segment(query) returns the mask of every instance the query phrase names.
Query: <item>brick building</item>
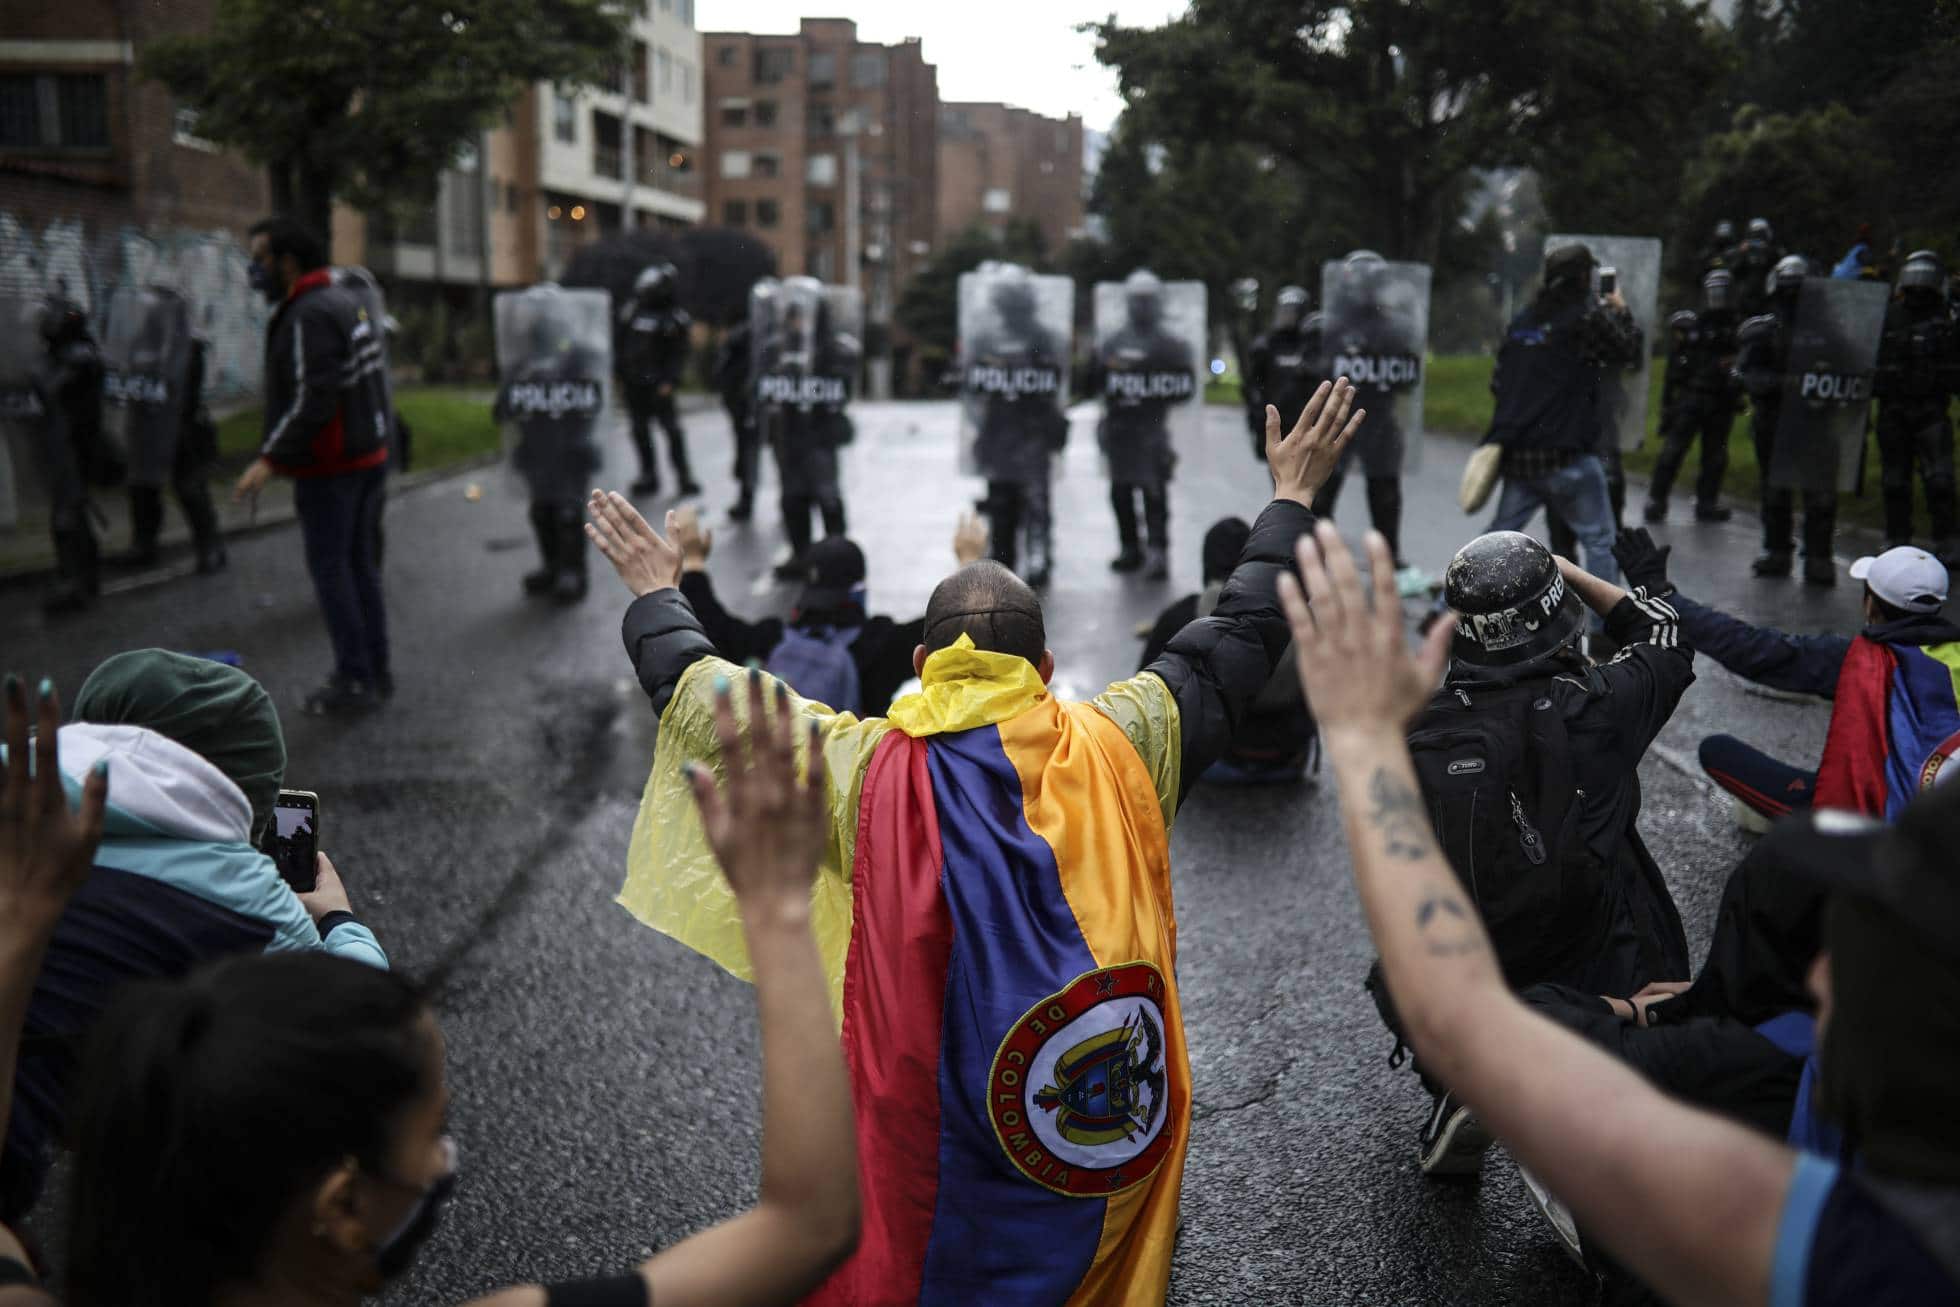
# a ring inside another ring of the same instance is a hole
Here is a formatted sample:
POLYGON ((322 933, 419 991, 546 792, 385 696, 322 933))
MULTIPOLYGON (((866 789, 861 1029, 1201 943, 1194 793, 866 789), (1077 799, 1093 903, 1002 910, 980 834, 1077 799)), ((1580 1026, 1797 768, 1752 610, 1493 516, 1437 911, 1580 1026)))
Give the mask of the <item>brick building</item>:
POLYGON ((948 102, 940 107, 938 155, 938 235, 943 239, 976 223, 998 231, 1012 218, 1032 219, 1040 226, 1048 250, 1059 251, 1084 225, 1084 148, 1082 120, 1074 114, 1062 121, 999 103, 948 102))
POLYGON ((917 39, 890 46, 858 40, 855 22, 842 19, 803 19, 796 34, 703 33, 702 42, 706 79, 705 174, 706 222, 747 230, 773 248, 783 275, 808 274, 832 283, 858 286, 864 294, 871 393, 889 394, 892 376, 909 373, 910 343, 892 327, 896 297, 931 252, 937 238, 938 99, 936 69, 925 61, 917 39))

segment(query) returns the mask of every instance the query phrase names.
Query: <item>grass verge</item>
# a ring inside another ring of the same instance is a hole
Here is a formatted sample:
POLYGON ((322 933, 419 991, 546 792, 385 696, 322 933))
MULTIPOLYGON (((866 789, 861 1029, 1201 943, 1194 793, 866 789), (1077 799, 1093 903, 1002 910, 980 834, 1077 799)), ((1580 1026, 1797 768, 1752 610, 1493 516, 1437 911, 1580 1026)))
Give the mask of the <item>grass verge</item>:
MULTIPOLYGON (((412 431, 412 471, 434 470, 499 450, 499 427, 490 419, 494 392, 480 385, 432 385, 397 388, 395 395, 396 405, 412 431)), ((263 436, 263 412, 255 407, 232 413, 219 423, 220 466, 234 470, 251 461, 263 436)))

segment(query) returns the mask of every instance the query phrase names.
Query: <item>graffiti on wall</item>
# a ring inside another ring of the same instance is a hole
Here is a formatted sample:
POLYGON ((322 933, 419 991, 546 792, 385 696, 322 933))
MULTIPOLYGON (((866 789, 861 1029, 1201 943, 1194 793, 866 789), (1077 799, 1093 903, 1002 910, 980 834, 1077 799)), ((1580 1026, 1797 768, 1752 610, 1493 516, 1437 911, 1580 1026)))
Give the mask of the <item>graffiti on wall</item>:
POLYGON ((36 297, 57 292, 81 304, 94 321, 112 288, 119 284, 168 286, 189 300, 197 332, 207 340, 206 394, 211 404, 225 406, 254 397, 259 390, 264 326, 270 308, 248 285, 246 249, 230 232, 143 228, 127 225, 90 234, 78 219, 56 219, 36 231, 11 211, 0 209, 0 296, 36 297))

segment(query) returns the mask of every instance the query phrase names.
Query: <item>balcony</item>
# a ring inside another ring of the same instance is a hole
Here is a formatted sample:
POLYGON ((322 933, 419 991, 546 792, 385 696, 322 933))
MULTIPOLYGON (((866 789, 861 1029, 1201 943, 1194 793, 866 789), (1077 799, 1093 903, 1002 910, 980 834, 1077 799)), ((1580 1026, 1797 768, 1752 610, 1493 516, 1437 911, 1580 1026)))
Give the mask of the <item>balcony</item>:
POLYGON ((683 197, 696 199, 701 198, 703 189, 699 172, 692 166, 677 168, 670 165, 666 157, 657 157, 639 159, 638 184, 683 197))

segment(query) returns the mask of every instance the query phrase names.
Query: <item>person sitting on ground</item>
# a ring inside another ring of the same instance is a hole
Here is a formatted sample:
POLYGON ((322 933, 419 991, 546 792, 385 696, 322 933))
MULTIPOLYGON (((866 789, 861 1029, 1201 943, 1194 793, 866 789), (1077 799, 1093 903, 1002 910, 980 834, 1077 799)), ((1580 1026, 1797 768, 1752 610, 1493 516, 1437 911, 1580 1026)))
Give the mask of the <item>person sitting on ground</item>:
POLYGON ((1949 1304, 1960 1298, 1960 1118, 1952 1111, 1952 1086, 1960 1072, 1960 900, 1949 864, 1960 835, 1960 787, 1941 787, 1911 804, 1891 829, 1840 814, 1817 818, 1816 840, 1802 871, 1829 886, 1821 952, 1808 970, 1821 1046, 1819 1101, 1853 1150, 1855 1164, 1797 1151, 1750 1129, 1667 1097, 1633 1070, 1518 1002, 1474 905, 1432 834, 1404 734, 1445 668, 1448 627, 1439 627, 1417 655, 1409 651, 1385 543, 1370 535, 1374 603, 1339 535, 1324 526, 1299 546, 1300 572, 1313 612, 1290 577, 1280 581, 1302 681, 1317 710, 1337 784, 1358 893, 1391 989, 1418 1055, 1445 1079, 1546 1192, 1556 1195, 1608 1251, 1671 1302, 1719 1304, 1949 1304))
MULTIPOLYGON (((426 997, 401 976, 318 953, 231 959, 183 979, 137 986, 122 997, 90 1040, 76 1118, 65 1290, 70 1307, 177 1307, 189 1304, 358 1304, 406 1271, 441 1219, 457 1182, 457 1149, 446 1133, 445 1041, 426 997)), ((797 780, 792 739, 801 726, 780 710, 751 735, 751 761, 730 770, 724 793, 702 769, 691 776, 706 838, 737 899, 755 973, 763 1061, 761 1194, 751 1210, 662 1251, 619 1278, 510 1289, 476 1300, 478 1307, 705 1307, 772 1307, 795 1302, 855 1245, 859 1207, 848 1082, 828 1018, 822 967, 808 923, 807 900, 826 829, 822 760, 797 780)), ((59 793, 24 823, 13 802, 0 802, 0 894, 13 908, 0 923, 0 946, 0 1047, 32 984, 31 944, 45 941, 63 893, 87 874, 86 826, 101 823, 99 770, 76 823, 63 823, 59 793), (50 885, 31 896, 15 892, 21 861, 55 863, 35 876, 50 885)), ((34 1283, 18 1244, 0 1236, 0 1286, 34 1283)), ((713 709, 730 758, 737 755, 735 710, 724 693, 713 709)), ((22 759, 25 732, 9 689, 11 757, 22 759)), ((6 801, 25 787, 19 765, 9 766, 6 801)), ((36 759, 41 776, 54 770, 51 747, 36 759)), ((52 737, 53 714, 43 706, 43 739, 52 737)), ((744 716, 765 718, 758 692, 744 716)))
MULTIPOLYGON (((668 515, 669 535, 682 557, 681 591, 720 657, 735 664, 756 660, 803 696, 847 713, 881 715, 899 688, 914 675, 910 655, 923 638, 923 617, 900 623, 884 615, 867 615, 866 564, 862 549, 846 537, 832 536, 810 547, 804 556, 805 583, 789 618, 742 619, 729 613, 716 596, 706 567, 713 547, 713 531, 701 528, 694 508, 684 508, 668 515)), ((952 545, 961 566, 986 555, 986 529, 971 514, 963 515, 952 545)))
POLYGON ((331 861, 319 854, 317 889, 296 895, 257 842, 272 817, 287 760, 277 709, 256 679, 237 668, 156 648, 113 655, 91 672, 75 699, 75 721, 62 728, 61 755, 76 785, 99 762, 109 767, 116 789, 92 875, 63 913, 36 983, 14 1090, 17 1099, 0 1163, 0 1220, 16 1220, 34 1205, 66 1121, 79 1039, 122 988, 137 980, 182 976, 206 962, 234 954, 318 949, 385 969, 388 960, 370 930, 357 920, 331 861))
MULTIPOLYGON (((1668 605, 1593 576, 1519 532, 1492 532, 1460 549, 1445 574, 1444 597, 1456 619, 1447 677, 1415 722, 1408 738, 1435 833, 1486 918, 1507 981, 1515 988, 1554 981, 1590 994, 1623 995, 1689 975, 1688 945, 1676 905, 1636 826, 1642 806, 1637 766, 1694 679, 1693 653, 1668 605), (1621 651, 1609 662, 1593 665, 1578 648, 1592 614, 1621 651)), ((1490 1138, 1434 1069, 1417 1066, 1434 1102, 1419 1138, 1423 1173, 1443 1177, 1478 1173, 1490 1138)), ((1376 972, 1368 985, 1401 1049, 1406 1034, 1376 972)))
MULTIPOLYGON (((1268 407, 1267 450, 1275 485, 1211 616, 1188 625, 1147 670, 1087 703, 1063 703, 1048 691, 1053 669, 1040 601, 1026 583, 992 559, 968 563, 933 590, 915 663, 923 688, 867 722, 777 692, 814 725, 831 779, 828 845, 811 904, 854 1088, 866 1202, 864 1247, 810 1301, 823 1305, 981 1297, 992 1303, 1161 1302, 1166 1291, 1192 1107, 1179 994, 1168 837, 1179 806, 1198 777, 1224 752, 1287 643, 1273 588, 1291 540, 1313 522, 1308 506, 1362 420, 1346 380, 1322 385, 1289 435, 1268 407), (1119 1076, 1122 1094, 1096 1087, 1119 1076)), ((706 730, 709 687, 746 674, 720 659, 680 590, 681 554, 616 493, 593 495, 591 534, 635 597, 622 622, 627 652, 662 721, 620 901, 640 919, 743 976, 748 970, 731 905, 704 876, 699 832, 678 805, 682 762, 729 754, 706 730)))
POLYGON ((1927 551, 1906 545, 1854 561, 1849 575, 1864 582, 1864 630, 1856 637, 1832 634, 1796 635, 1749 623, 1680 595, 1666 575, 1669 547, 1656 547, 1648 531, 1623 531, 1616 549, 1629 576, 1679 609, 1683 629, 1695 646, 1741 677, 1781 691, 1817 695, 1834 701, 1823 756, 1814 771, 1781 762, 1728 734, 1712 735, 1700 743, 1700 763, 1711 778, 1738 801, 1738 816, 1754 829, 1766 828, 1766 821, 1812 806, 1850 810, 1890 820, 1928 784, 1960 746, 1960 703, 1955 678, 1960 669, 1960 628, 1942 614, 1950 583, 1945 567, 1927 551))
MULTIPOLYGON (((1246 715, 1226 754, 1206 771, 1204 780, 1226 784, 1280 783, 1299 780, 1315 753, 1316 737, 1312 715, 1298 689, 1298 678, 1283 663, 1246 715)), ((1181 598, 1166 608, 1147 637, 1138 670, 1143 671, 1160 658, 1172 639, 1192 622, 1214 612, 1224 588, 1252 530, 1241 518, 1229 517, 1215 522, 1205 535, 1202 553, 1203 591, 1181 598)))

